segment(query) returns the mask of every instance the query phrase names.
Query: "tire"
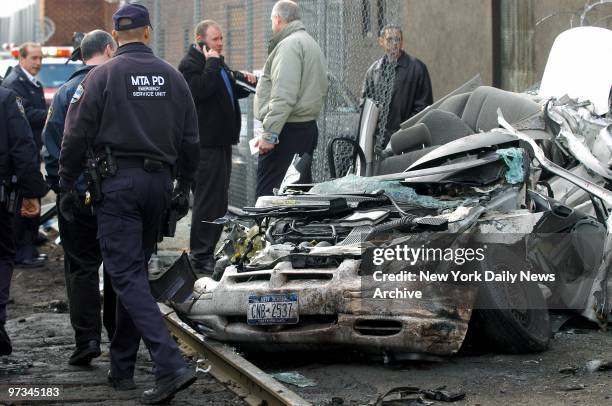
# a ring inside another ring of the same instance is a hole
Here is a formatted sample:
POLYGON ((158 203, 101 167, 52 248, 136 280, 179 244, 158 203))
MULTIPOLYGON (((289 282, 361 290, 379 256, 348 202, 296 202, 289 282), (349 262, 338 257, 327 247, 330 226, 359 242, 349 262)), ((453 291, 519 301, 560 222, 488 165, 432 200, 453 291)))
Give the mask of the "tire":
MULTIPOLYGON (((496 350, 506 353, 515 354, 539 352, 546 350, 549 346, 551 331, 548 309, 545 298, 536 282, 517 282, 513 283, 505 282, 483 282, 480 289, 476 307, 473 314, 474 322, 470 326, 479 330, 474 332, 478 335, 483 335, 496 350)), ((506 246, 496 245, 493 252, 488 252, 486 261, 483 265, 484 269, 499 273, 506 270, 512 270, 523 265, 523 270, 527 268, 523 259, 512 250, 506 246)))

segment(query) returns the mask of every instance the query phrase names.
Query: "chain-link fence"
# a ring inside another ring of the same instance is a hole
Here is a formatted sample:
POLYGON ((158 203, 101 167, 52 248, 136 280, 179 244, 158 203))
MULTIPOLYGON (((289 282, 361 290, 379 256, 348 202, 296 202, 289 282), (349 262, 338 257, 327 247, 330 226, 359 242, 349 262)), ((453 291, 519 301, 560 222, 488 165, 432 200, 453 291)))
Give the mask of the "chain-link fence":
MULTIPOLYGON (((327 58, 330 85, 325 105, 318 121, 319 129, 319 139, 313 162, 313 176, 316 181, 329 179, 329 170, 325 151, 330 140, 337 137, 357 138, 360 115, 360 100, 365 72, 374 61, 382 56, 383 52, 377 43, 378 32, 386 24, 401 24, 406 2, 401 0, 298 0, 301 9, 302 19, 308 31, 320 45, 327 58)), ((193 40, 193 26, 202 19, 213 19, 221 25, 224 35, 224 52, 226 61, 232 69, 254 71, 262 69, 267 57, 267 45, 272 35, 270 15, 275 0, 221 0, 217 1, 195 0, 166 1, 162 0, 137 0, 151 11, 154 29, 154 40, 152 45, 156 54, 176 66, 193 40)), ((261 129, 261 125, 253 116, 253 101, 251 97, 241 101, 242 117, 242 130, 239 144, 234 148, 232 175, 230 190, 230 204, 240 207, 254 203, 257 157, 250 154, 248 143, 261 129)), ((377 86, 377 98, 383 101, 379 123, 384 127, 388 104, 383 100, 390 100, 393 78, 391 74, 386 86, 377 86)), ((334 152, 338 166, 346 168, 351 151, 340 145, 334 152)))

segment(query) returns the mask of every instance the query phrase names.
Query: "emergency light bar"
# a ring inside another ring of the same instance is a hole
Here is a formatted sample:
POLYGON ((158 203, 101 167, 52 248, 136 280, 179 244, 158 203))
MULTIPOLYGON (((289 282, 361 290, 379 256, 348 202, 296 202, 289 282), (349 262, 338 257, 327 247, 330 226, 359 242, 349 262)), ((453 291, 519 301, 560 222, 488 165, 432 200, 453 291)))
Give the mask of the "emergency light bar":
MULTIPOLYGON (((43 57, 49 57, 70 58, 72 51, 72 47, 42 47, 43 57)), ((11 51, 11 55, 15 58, 19 58, 19 49, 14 47, 11 51)))

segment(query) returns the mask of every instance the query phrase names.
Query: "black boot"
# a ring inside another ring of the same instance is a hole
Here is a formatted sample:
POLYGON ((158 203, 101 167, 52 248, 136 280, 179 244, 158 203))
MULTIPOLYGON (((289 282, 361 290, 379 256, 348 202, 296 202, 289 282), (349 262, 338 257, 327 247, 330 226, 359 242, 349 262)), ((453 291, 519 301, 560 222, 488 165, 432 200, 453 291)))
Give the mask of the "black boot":
POLYGON ((90 340, 85 343, 78 345, 69 360, 69 365, 74 365, 83 366, 90 365, 92 359, 97 357, 101 355, 101 352, 98 340, 90 340))
POLYGON ((11 341, 5 329, 5 328, 4 324, 0 324, 0 356, 3 355, 10 355, 12 352, 12 346, 11 341))
POLYGON ((109 369, 107 376, 107 381, 111 387, 118 391, 124 391, 136 389, 136 386, 132 377, 126 378, 116 378, 111 375, 111 371, 109 369))
POLYGON ((163 403, 169 400, 179 391, 185 389, 195 382, 196 378, 196 374, 194 369, 190 367, 184 367, 170 374, 164 376, 156 380, 155 388, 144 391, 140 401, 145 404, 156 404, 163 403))

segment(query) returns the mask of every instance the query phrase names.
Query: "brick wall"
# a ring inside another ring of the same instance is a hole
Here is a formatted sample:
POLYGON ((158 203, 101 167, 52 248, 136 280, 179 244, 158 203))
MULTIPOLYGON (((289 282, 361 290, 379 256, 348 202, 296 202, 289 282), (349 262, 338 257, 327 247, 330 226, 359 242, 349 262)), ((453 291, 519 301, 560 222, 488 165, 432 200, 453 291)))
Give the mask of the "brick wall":
POLYGON ((118 1, 92 0, 44 0, 44 15, 52 20, 55 24, 55 34, 47 41, 46 45, 53 45, 57 46, 68 45, 72 45, 71 41, 73 32, 77 31, 86 32, 96 29, 104 29, 108 31, 112 30, 112 14, 118 7, 118 1))

